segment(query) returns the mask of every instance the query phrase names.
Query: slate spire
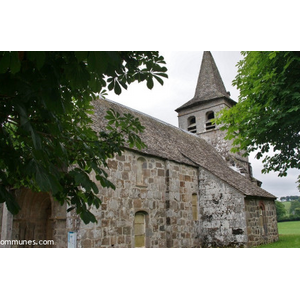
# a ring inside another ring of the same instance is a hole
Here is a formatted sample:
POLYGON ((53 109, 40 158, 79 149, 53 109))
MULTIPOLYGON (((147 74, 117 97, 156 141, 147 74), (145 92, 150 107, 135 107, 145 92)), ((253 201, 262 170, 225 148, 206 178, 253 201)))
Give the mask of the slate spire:
POLYGON ((196 105, 200 102, 205 101, 212 100, 218 98, 224 97, 230 101, 234 100, 230 99, 230 94, 227 92, 213 57, 210 51, 204 51, 201 65, 197 83, 194 97, 189 101, 177 109, 176 110, 177 112, 184 108, 196 105))
POLYGON ((206 100, 215 98, 220 97, 228 97, 228 93, 227 93, 223 82, 213 57, 210 51, 204 51, 201 66, 194 97, 200 100, 206 100))

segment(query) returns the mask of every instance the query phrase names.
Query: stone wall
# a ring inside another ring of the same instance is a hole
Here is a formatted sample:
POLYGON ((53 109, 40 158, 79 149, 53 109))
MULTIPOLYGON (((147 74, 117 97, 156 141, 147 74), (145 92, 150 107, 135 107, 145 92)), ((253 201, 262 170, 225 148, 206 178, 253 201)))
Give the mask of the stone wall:
POLYGON ((223 158, 226 161, 227 165, 248 178, 249 180, 252 176, 252 171, 251 166, 248 160, 248 157, 243 157, 241 152, 235 153, 231 152, 233 140, 225 140, 226 132, 218 129, 214 129, 199 134, 199 136, 205 140, 214 147, 223 158))
MULTIPOLYGON (((109 178, 116 186, 116 190, 99 187, 99 196, 103 202, 99 209, 92 209, 98 222, 85 225, 75 213, 74 210, 67 213, 67 206, 61 206, 46 193, 37 193, 24 189, 17 191, 17 199, 22 209, 13 219, 11 234, 11 239, 16 240, 24 239, 47 240, 53 239, 55 243, 52 247, 67 247, 67 231, 75 231, 77 235, 77 247, 159 247, 163 248, 168 247, 244 247, 277 241, 278 237, 275 202, 271 200, 244 199, 244 195, 215 176, 205 169, 186 165, 145 155, 131 151, 125 151, 122 156, 117 156, 108 160, 109 171, 109 178)), ((1 204, 0 222, 2 220, 3 203, 1 204)))
POLYGON ((271 200, 247 199, 249 200, 245 200, 246 216, 247 220, 248 240, 248 246, 252 247, 261 244, 274 242, 278 240, 278 232, 277 221, 275 201, 271 200))
POLYGON ((202 247, 245 247, 247 243, 247 235, 246 222, 244 210, 245 208, 244 199, 244 195, 217 178, 209 172, 201 168, 200 167, 199 174, 200 213, 201 217, 201 235, 202 247))
POLYGON ((86 225, 73 214, 69 212, 67 222, 68 230, 77 231, 77 247, 135 247, 135 227, 135 214, 140 213, 145 215, 145 247, 199 247, 198 221, 193 221, 192 195, 197 193, 197 168, 159 159, 133 152, 125 151, 122 156, 117 156, 113 159, 108 160, 109 171, 108 169, 109 178, 116 186, 115 190, 99 187, 102 204, 100 210, 93 210, 99 223, 86 225))
POLYGON ((198 181, 197 176, 198 170, 195 168, 170 162, 166 162, 166 206, 167 210, 166 214, 167 240, 167 247, 200 247, 199 217, 195 218, 193 215, 192 198, 194 194, 197 199, 196 216, 199 216, 200 210, 199 211, 198 181))

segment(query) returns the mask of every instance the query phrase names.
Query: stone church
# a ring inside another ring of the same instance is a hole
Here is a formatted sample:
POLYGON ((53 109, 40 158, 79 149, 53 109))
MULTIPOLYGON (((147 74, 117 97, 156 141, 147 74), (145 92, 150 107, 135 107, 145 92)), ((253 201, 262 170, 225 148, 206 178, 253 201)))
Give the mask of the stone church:
POLYGON ((37 193, 24 189, 17 191, 17 198, 22 209, 19 214, 12 216, 7 210, 5 205, 0 204, 0 240, 53 240, 52 244, 37 247, 147 247, 152 248, 187 247, 250 247, 278 240, 278 235, 275 202, 276 197, 260 187, 261 183, 253 178, 250 163, 241 153, 234 154, 230 152, 231 144, 223 138, 225 134, 212 121, 221 109, 231 107, 236 104, 226 90, 214 60, 210 52, 204 52, 194 97, 177 109, 179 124, 178 128, 147 115, 109 100, 98 99, 94 104, 93 127, 97 129, 104 128, 106 111, 111 108, 120 113, 129 113, 139 118, 141 123, 145 128, 142 139, 148 147, 141 150, 127 148, 121 155, 108 160, 108 170, 109 178, 116 186, 115 190, 98 187, 102 205, 98 210, 92 209, 97 219, 98 223, 85 225, 73 211, 67 212, 67 206, 61 206, 46 193, 37 193))

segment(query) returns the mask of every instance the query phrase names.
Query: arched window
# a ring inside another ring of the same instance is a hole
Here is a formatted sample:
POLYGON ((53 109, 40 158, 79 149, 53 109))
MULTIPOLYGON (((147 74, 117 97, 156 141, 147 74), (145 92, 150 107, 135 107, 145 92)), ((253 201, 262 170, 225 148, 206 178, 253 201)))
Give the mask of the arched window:
POLYGON ((146 219, 147 213, 143 211, 140 211, 136 212, 134 220, 134 244, 136 248, 142 248, 146 247, 146 219))
POLYGON ((136 184, 138 185, 142 185, 142 186, 146 185, 145 182, 145 172, 147 168, 147 162, 145 158, 141 157, 140 156, 137 160, 137 169, 136 184))
POLYGON ((198 220, 198 199, 197 194, 193 194, 192 197, 192 206, 193 220, 196 221, 198 220))
POLYGON ((212 121, 215 117, 214 112, 212 111, 210 111, 206 113, 206 130, 216 129, 215 128, 215 124, 212 123, 212 121))
POLYGON ((262 216, 265 210, 265 206, 263 202, 261 200, 259 203, 259 213, 260 211, 259 215, 262 216))
POLYGON ((259 203, 259 224, 261 228, 261 231, 262 235, 267 235, 268 230, 267 225, 266 215, 265 210, 265 206, 263 202, 261 200, 259 203))
POLYGON ((198 132, 197 131, 196 123, 196 119, 195 116, 192 116, 188 118, 188 131, 194 133, 198 132))

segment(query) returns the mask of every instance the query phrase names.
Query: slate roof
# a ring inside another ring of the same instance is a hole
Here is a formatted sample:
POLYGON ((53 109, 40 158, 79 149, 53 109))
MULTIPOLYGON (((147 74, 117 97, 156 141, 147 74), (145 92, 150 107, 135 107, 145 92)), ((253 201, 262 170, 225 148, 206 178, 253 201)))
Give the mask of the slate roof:
POLYGON ((194 97, 189 101, 184 104, 175 110, 178 112, 186 108, 194 106, 199 104, 199 102, 203 102, 210 101, 214 100, 218 98, 225 98, 231 105, 235 105, 237 103, 230 98, 229 94, 226 90, 223 82, 215 62, 213 57, 210 51, 204 51, 200 70, 194 97))
POLYGON ((94 115, 92 116, 94 129, 98 130, 105 127, 106 121, 104 117, 107 111, 111 108, 120 113, 120 114, 129 113, 136 117, 138 117, 141 123, 145 128, 144 132, 141 137, 147 148, 140 150, 134 150, 145 154, 176 162, 185 164, 197 167, 201 166, 231 186, 238 190, 246 196, 250 196, 275 199, 276 197, 259 187, 254 183, 249 180, 242 175, 229 168, 223 159, 214 148, 203 139, 193 134, 147 115, 115 102, 108 100, 99 99, 94 102, 94 115))

